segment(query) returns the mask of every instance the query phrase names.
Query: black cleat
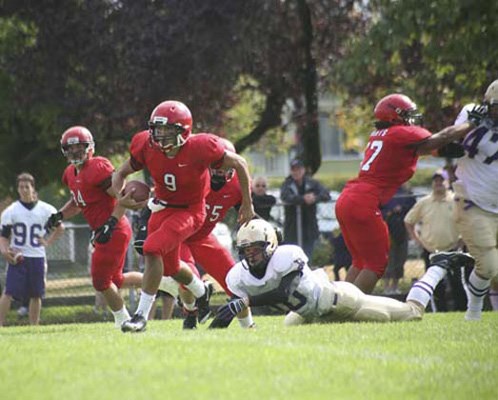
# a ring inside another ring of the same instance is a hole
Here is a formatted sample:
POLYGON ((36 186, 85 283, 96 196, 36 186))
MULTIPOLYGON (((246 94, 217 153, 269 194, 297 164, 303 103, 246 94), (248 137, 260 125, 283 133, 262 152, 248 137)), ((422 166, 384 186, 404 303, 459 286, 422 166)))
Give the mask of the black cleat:
POLYGON ((140 314, 134 314, 132 318, 129 320, 123 322, 121 326, 122 333, 123 332, 142 332, 146 330, 146 326, 147 322, 145 318, 140 314))
POLYGON ((185 319, 183 321, 183 329, 186 330, 193 330, 197 329, 197 324, 198 312, 196 311, 192 311, 184 310, 185 315, 185 319))
POLYGON ((429 259, 431 265, 436 265, 447 270, 449 272, 457 269, 461 267, 474 267, 475 259, 468 253, 456 251, 452 252, 441 252, 435 253, 430 255, 429 259))
POLYGON ((204 281, 205 291, 204 295, 197 299, 196 303, 198 311, 198 322, 203 325, 209 318, 211 314, 209 303, 211 297, 214 289, 212 283, 208 281, 204 281))

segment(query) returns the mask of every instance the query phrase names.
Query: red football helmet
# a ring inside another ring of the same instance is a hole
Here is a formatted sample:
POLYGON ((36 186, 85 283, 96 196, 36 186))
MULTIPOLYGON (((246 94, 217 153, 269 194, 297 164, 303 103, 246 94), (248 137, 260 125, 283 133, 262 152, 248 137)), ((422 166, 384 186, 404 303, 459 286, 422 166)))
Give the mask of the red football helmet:
POLYGON ((92 134, 86 127, 80 126, 73 126, 66 130, 61 137, 61 149, 64 156, 65 156, 69 163, 76 165, 82 165, 84 162, 92 157, 94 153, 95 145, 92 134))
POLYGON ((417 106, 409 97, 402 94, 393 94, 386 96, 379 101, 375 107, 374 112, 375 119, 378 121, 385 122, 392 125, 420 125, 422 121, 422 115, 417 112, 417 106))
POLYGON ((190 111, 186 105, 177 101, 164 101, 157 106, 153 111, 148 123, 152 142, 160 147, 162 151, 168 152, 175 148, 182 146, 186 141, 190 135, 192 130, 192 116, 190 111))

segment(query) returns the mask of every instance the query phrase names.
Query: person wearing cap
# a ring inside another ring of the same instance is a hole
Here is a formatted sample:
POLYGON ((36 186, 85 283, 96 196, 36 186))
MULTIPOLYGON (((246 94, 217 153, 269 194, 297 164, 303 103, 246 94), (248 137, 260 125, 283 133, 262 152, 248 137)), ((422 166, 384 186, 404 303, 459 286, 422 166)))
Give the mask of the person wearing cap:
MULTIPOLYGON (((432 192, 419 200, 410 210, 404 218, 405 226, 409 235, 423 250, 422 254, 426 269, 430 266, 429 258, 432 253, 443 251, 453 251, 462 246, 453 216, 455 207, 454 200, 454 193, 448 189, 447 171, 439 170, 432 175, 432 192)), ((455 310, 465 311, 466 307, 466 297, 461 282, 461 277, 458 270, 447 276, 453 294, 454 306, 455 310)), ((449 311, 445 296, 446 288, 445 280, 442 280, 435 289, 432 304, 433 311, 449 311)))
MULTIPOLYGON (((457 167, 456 172, 457 180, 453 185, 455 192, 456 211, 455 215, 457 227, 467 247, 476 260, 476 264, 467 282, 468 294, 467 311, 465 315, 465 320, 480 320, 484 303, 484 298, 489 292, 493 310, 498 311, 498 250, 497 246, 498 224, 498 78, 487 87, 481 106, 486 108, 486 115, 479 124, 464 137, 463 144, 465 155, 457 160, 457 167)), ((455 124, 468 121, 468 111, 475 105, 469 104, 464 107, 457 118, 455 124)))
POLYGON ((301 246, 308 258, 311 258, 316 241, 319 236, 318 224, 316 215, 317 211, 316 204, 319 202, 325 202, 330 201, 331 197, 327 189, 316 180, 306 174, 305 166, 302 160, 296 158, 291 161, 290 166, 290 174, 284 181, 280 190, 280 197, 284 205, 284 240, 285 244, 297 244, 301 246))

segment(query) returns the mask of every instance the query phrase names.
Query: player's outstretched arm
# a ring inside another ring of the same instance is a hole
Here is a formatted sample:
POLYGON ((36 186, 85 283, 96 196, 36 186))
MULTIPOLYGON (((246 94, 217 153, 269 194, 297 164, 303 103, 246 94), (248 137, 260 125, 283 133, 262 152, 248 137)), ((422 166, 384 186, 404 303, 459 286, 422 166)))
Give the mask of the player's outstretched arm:
POLYGON ((112 184, 109 190, 111 195, 117 199, 120 207, 125 208, 136 210, 141 209, 146 205, 146 201, 144 202, 136 202, 131 196, 131 191, 125 195, 121 194, 123 189, 124 189, 126 177, 137 171, 132 167, 130 159, 128 159, 113 173, 112 178, 112 184))
POLYGON ((461 140, 470 131, 475 128, 475 125, 469 122, 465 122, 465 123, 458 125, 449 126, 418 143, 417 142, 414 146, 418 155, 425 155, 429 154, 434 150, 444 146, 452 142, 461 140))
POLYGON ((222 163, 221 168, 225 169, 234 168, 238 174, 242 195, 242 201, 239 213, 238 222, 241 224, 248 222, 255 217, 254 207, 253 209, 250 187, 250 176, 246 160, 238 154, 231 152, 226 152, 222 163))

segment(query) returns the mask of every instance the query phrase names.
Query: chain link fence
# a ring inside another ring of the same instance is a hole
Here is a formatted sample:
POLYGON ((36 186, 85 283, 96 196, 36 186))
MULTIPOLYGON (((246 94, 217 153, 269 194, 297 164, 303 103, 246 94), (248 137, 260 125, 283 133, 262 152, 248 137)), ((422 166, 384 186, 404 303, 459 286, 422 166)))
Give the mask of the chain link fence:
MULTIPOLYGON (((91 233, 88 225, 66 222, 64 235, 51 246, 47 250, 48 265, 46 291, 43 307, 60 306, 87 306, 91 313, 95 308, 95 320, 112 319, 93 289, 89 272, 90 258, 89 238, 91 233)), ((317 213, 320 233, 321 235, 314 252, 312 260, 313 267, 324 267, 331 279, 334 279, 332 260, 334 250, 331 238, 339 232, 339 226, 334 213, 336 196, 334 193, 330 202, 318 204, 317 213)), ((405 294, 413 281, 423 274, 424 266, 416 246, 410 245, 409 258, 405 265, 405 275, 400 287, 405 294)), ((272 224, 282 227, 284 219, 284 205, 279 202, 271 209, 272 224)), ((124 270, 140 270, 140 260, 138 256, 130 245, 124 270)), ((229 245, 233 245, 235 230, 219 229, 214 232, 219 236, 220 241, 229 245)), ((122 292, 130 309, 134 309, 138 294, 136 290, 127 290, 122 292)), ((0 265, 0 281, 3 287, 5 283, 6 264, 0 265)), ((13 302, 13 310, 21 306, 21 302, 13 302)), ((339 272, 342 280, 346 272, 344 268, 339 272)), ((87 314, 83 319, 88 320, 94 319, 87 314)), ((381 283, 378 291, 382 291, 381 283)), ((48 311, 42 311, 42 316, 48 311)))

